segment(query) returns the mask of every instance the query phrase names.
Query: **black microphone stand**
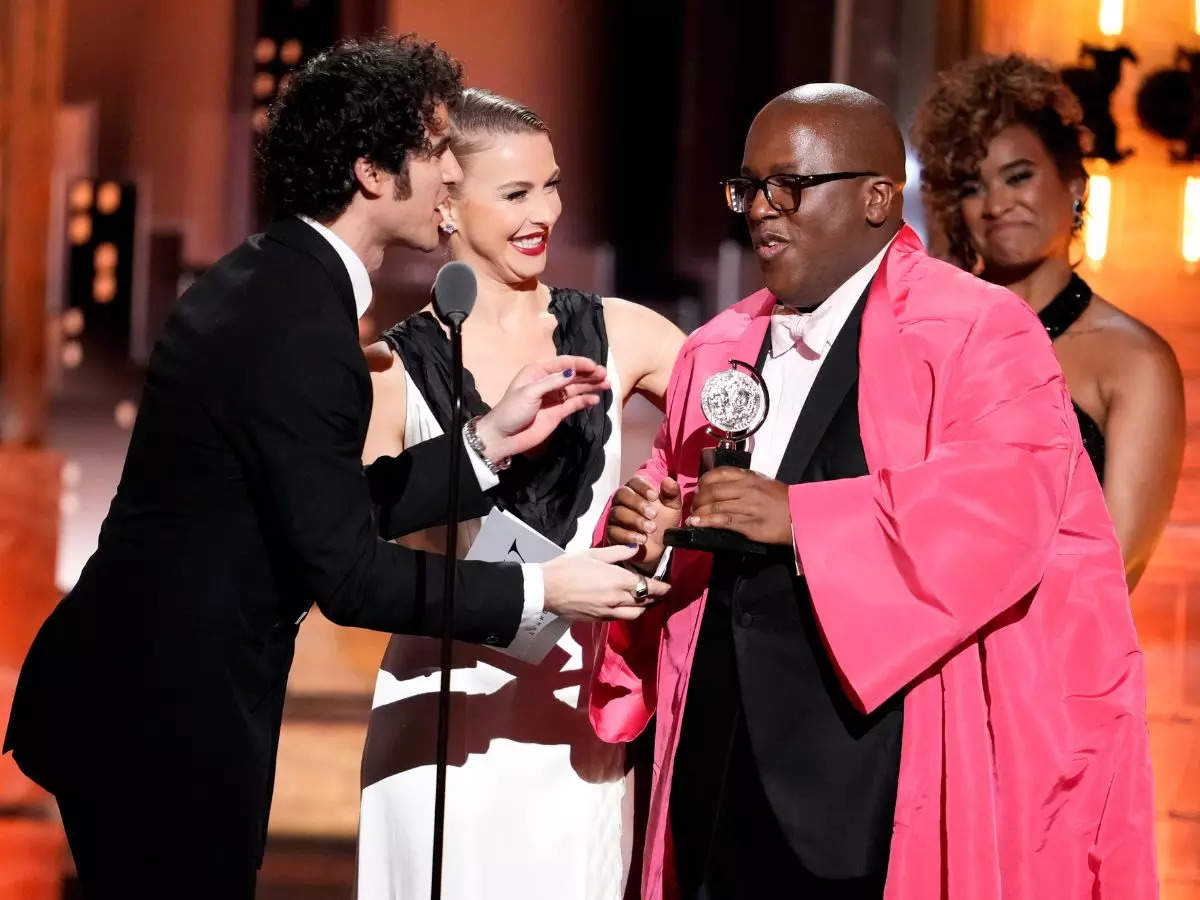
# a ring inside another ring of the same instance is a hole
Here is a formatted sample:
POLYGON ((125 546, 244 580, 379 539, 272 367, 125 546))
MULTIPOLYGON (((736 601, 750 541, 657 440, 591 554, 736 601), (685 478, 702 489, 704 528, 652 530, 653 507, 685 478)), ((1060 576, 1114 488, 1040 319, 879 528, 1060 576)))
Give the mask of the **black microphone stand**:
POLYGON ((466 315, 454 312, 445 318, 450 329, 452 364, 452 413, 449 433, 451 437, 449 453, 450 479, 447 519, 446 551, 441 644, 441 675, 438 705, 433 855, 430 900, 440 900, 441 894, 450 703, 450 684, 452 667, 454 606, 456 583, 460 471, 463 460, 463 405, 462 325, 466 315))

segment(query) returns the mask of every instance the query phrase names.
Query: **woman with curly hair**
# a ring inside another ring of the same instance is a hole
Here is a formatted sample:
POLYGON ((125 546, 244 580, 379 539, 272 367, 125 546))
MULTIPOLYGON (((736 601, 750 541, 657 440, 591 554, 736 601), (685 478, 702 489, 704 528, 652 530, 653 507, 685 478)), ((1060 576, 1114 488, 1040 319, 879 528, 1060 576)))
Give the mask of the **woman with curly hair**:
POLYGON ((1084 444, 1100 479, 1122 549, 1129 588, 1133 588, 1144 571, 1168 517, 1182 461, 1185 421, 1181 374, 1171 348, 1153 330, 1097 295, 1073 269, 1072 249, 1083 224, 1088 176, 1083 163, 1091 135, 1083 125, 1080 104, 1054 69, 1019 55, 972 57, 941 74, 920 109, 912 132, 922 167, 922 190, 936 227, 945 234, 950 260, 991 282, 1003 285, 1026 300, 1042 320, 1066 377, 1084 444))
MULTIPOLYGON (((468 263, 479 278, 479 298, 463 330, 466 405, 473 415, 486 412, 515 372, 550 353, 570 353, 606 365, 611 385, 602 403, 568 419, 542 447, 516 458, 493 497, 494 502, 567 550, 589 547, 600 512, 620 481, 622 406, 636 393, 660 407, 683 334, 670 321, 637 303, 543 282, 542 278, 563 204, 559 171, 548 127, 533 111, 509 98, 471 87, 453 110, 450 148, 465 172, 441 208, 443 240, 450 258, 468 263)), ((621 900, 632 846, 623 746, 601 742, 587 722, 585 692, 594 652, 592 629, 582 625, 566 632, 540 664, 521 662, 489 648, 457 647, 452 682, 457 704, 451 727, 452 763, 448 774, 443 896, 453 899, 552 897, 558 900, 621 900)), ((438 650, 427 638, 394 635, 381 662, 364 753, 357 878, 359 900, 415 900, 429 893, 434 731, 437 677, 429 672, 438 650)), ((376 399, 364 455, 396 454, 441 435, 451 416, 449 345, 445 331, 428 308, 391 327, 369 351, 376 399)), ((442 547, 445 536, 440 527, 405 539, 414 548, 442 547)), ((467 548, 481 527, 478 519, 460 525, 460 547, 467 548)))

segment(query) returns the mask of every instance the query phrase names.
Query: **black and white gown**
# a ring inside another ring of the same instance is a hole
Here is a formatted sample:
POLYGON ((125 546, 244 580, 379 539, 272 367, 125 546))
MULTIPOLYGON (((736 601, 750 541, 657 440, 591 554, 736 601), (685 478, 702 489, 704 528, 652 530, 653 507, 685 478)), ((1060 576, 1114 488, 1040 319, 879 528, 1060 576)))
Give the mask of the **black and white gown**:
MULTIPOLYGON (((525 664, 483 646, 460 644, 455 648, 442 893, 449 900, 553 898, 557 900, 621 900, 628 867, 632 797, 626 791, 623 748, 598 741, 588 723, 585 690, 592 662, 593 628, 575 625, 540 665, 525 664)), ((364 755, 357 880, 358 900, 408 900, 429 895, 439 646, 434 639, 393 635, 378 674, 364 755)), ((553 338, 559 354, 586 355, 607 365, 613 388, 603 402, 566 420, 536 460, 518 459, 504 477, 497 502, 567 550, 586 549, 605 503, 619 485, 622 392, 606 333, 601 297, 576 291, 552 288, 549 310, 559 321, 553 338)), ((450 415, 449 344, 433 316, 421 312, 383 334, 407 371, 406 447, 441 435, 450 415)), ((404 540, 411 546, 437 551, 444 546, 444 529, 431 529, 404 540)), ((470 415, 487 410, 468 371, 463 391, 470 415)), ((460 525, 459 546, 465 554, 481 525, 478 519, 460 525)))

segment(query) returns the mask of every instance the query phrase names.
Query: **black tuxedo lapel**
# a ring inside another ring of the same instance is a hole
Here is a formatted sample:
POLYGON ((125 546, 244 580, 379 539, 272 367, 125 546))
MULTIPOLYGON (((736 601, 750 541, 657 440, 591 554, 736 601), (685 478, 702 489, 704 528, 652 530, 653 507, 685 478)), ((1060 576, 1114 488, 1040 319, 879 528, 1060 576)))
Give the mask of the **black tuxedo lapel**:
POLYGON ((311 256, 319 262, 330 278, 337 294, 351 319, 357 325, 358 315, 351 281, 345 264, 328 240, 308 224, 295 217, 291 217, 274 222, 268 226, 266 233, 268 237, 311 256))
MULTIPOLYGON (((797 867, 827 879, 881 879, 887 864, 898 774, 901 715, 898 700, 865 717, 855 710, 841 687, 814 618, 807 581, 797 573, 792 547, 782 546, 768 558, 717 558, 692 663, 691 686, 703 685, 703 703, 686 703, 676 757, 670 804, 678 881, 694 893, 711 872, 760 871, 785 884, 797 867)), ((858 347, 867 293, 863 292, 829 349, 796 422, 775 478, 789 484, 867 475, 857 411, 858 347)))
POLYGON ((858 378, 858 347, 862 314, 869 290, 869 286, 862 294, 829 350, 803 406, 775 477, 784 483, 793 484, 801 482, 814 452, 819 445, 835 415, 858 378))

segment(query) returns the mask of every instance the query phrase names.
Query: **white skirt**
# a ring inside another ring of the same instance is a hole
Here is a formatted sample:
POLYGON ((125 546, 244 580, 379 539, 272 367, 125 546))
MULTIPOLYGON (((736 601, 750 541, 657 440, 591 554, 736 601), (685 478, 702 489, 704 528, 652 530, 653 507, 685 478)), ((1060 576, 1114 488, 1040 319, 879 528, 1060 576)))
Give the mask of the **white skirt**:
MULTIPOLYGON (((452 688, 450 744, 447 780, 442 896, 448 900, 622 900, 632 846, 633 791, 626 788, 623 746, 602 743, 589 727, 585 692, 593 658, 594 628, 576 624, 537 667, 522 663, 484 647, 456 644, 452 688)), ((437 640, 393 635, 377 680, 364 760, 357 869, 357 897, 361 900, 425 900, 430 894, 438 676, 437 640)), ((603 473, 593 486, 593 505, 580 520, 569 550, 587 548, 601 509, 620 481, 621 408, 618 400, 610 409, 613 426, 603 473)), ((406 446, 440 435, 442 430, 412 381, 408 383, 406 446)), ((437 529, 405 542, 431 549, 444 545, 437 529)), ((460 547, 467 548, 479 528, 477 522, 461 525, 460 547)), ((608 368, 615 398, 621 396, 611 353, 608 368)))

